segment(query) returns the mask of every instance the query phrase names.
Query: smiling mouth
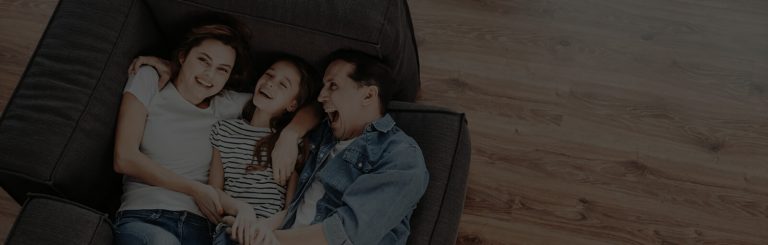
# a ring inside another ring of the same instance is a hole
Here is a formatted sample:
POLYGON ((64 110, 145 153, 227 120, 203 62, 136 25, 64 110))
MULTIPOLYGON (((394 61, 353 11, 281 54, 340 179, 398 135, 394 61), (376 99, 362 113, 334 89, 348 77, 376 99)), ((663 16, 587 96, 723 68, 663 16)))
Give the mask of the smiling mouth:
POLYGON ((196 78, 195 81, 200 84, 204 86, 209 88, 214 86, 213 85, 213 84, 203 81, 198 78, 196 78))

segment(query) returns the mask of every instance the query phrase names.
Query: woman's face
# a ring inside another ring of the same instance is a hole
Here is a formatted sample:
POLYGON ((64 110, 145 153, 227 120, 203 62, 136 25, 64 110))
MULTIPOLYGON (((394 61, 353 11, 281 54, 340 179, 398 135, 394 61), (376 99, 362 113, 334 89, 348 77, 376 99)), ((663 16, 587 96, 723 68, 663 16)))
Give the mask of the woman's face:
POLYGON ((301 75, 297 67, 289 62, 283 61, 279 61, 275 63, 260 77, 254 90, 253 103, 259 110, 266 112, 273 116, 279 115, 285 111, 294 111, 297 106, 296 97, 299 91, 301 75))
POLYGON ((235 62, 236 56, 235 50, 230 46, 226 45, 219 41, 214 39, 206 39, 199 45, 191 49, 185 57, 179 57, 181 65, 178 77, 178 82, 177 86, 184 87, 184 90, 192 100, 199 102, 220 92, 229 78, 235 62))

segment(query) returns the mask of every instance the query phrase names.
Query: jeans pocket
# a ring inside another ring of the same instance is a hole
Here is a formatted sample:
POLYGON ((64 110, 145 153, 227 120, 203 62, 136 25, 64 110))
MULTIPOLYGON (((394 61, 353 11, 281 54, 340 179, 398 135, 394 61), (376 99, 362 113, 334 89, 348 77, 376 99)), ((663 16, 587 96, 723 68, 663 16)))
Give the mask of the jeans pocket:
POLYGON ((162 215, 162 210, 127 210, 118 212, 116 216, 115 227, 119 226, 122 224, 130 222, 141 222, 150 223, 158 220, 162 215))

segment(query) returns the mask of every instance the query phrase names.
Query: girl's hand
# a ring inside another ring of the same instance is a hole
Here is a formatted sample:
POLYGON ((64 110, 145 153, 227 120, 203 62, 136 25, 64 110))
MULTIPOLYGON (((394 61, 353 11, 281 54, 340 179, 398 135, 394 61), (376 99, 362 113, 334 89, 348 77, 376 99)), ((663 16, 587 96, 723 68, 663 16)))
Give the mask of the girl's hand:
POLYGON ((223 210, 219 197, 218 193, 212 186, 200 183, 196 183, 193 188, 191 195, 200 210, 207 219, 214 223, 219 223, 223 210))
POLYGON ((289 130, 283 130, 275 143, 271 156, 273 172, 273 177, 278 184, 285 185, 293 172, 298 156, 298 141, 299 137, 293 132, 289 130))
POLYGON ((171 65, 169 61, 157 57, 151 56, 139 56, 134 59, 129 67, 128 72, 129 75, 134 75, 138 70, 140 66, 147 65, 152 66, 158 73, 160 78, 158 82, 159 89, 163 88, 170 78, 171 74, 171 65))
POLYGON ((256 216, 252 208, 249 204, 238 202, 238 212, 234 222, 232 225, 231 235, 232 239, 243 245, 248 245, 252 244, 252 238, 254 235, 255 229, 251 228, 257 226, 257 221, 256 216))

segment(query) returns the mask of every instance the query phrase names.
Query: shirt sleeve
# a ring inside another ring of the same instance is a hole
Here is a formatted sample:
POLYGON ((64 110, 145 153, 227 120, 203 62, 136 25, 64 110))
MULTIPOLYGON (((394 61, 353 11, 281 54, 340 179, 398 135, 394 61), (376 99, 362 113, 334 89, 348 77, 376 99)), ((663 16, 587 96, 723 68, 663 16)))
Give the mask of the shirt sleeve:
POLYGON ((225 89, 218 95, 214 99, 214 108, 217 118, 222 119, 233 119, 238 117, 241 113, 244 106, 247 101, 251 100, 253 95, 249 93, 241 93, 225 89))
POLYGON ((123 92, 132 94, 146 107, 144 108, 149 108, 149 105, 152 99, 159 91, 158 86, 159 76, 155 69, 149 66, 143 66, 138 69, 135 75, 129 77, 128 81, 127 81, 123 92))
POLYGON ((345 191, 342 198, 343 205, 335 210, 329 217, 322 221, 324 233, 329 244, 376 244, 405 218, 411 215, 421 197, 426 190, 429 178, 422 153, 417 146, 409 145, 395 148, 377 164, 381 168, 358 177, 345 191))
POLYGON ((220 148, 221 139, 220 128, 222 121, 217 121, 211 128, 210 134, 209 136, 209 140, 212 146, 218 149, 220 148))

